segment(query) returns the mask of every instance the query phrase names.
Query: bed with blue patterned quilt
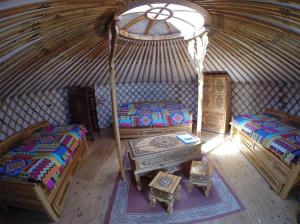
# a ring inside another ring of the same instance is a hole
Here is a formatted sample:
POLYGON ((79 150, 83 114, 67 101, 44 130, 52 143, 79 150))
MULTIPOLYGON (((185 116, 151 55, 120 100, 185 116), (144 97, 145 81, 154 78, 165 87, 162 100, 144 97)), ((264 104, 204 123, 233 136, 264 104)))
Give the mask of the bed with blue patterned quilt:
POLYGON ((0 158, 0 179, 14 178, 30 182, 41 183, 46 189, 51 190, 53 189, 58 178, 65 168, 76 151, 81 140, 85 138, 87 131, 84 127, 79 125, 61 126, 54 126, 50 125, 36 131, 35 133, 24 142, 16 146, 0 158))
POLYGON ((255 141, 259 143, 271 152, 281 159, 288 165, 292 163, 297 163, 300 157, 300 129, 290 125, 286 124, 273 115, 267 114, 245 114, 243 115, 239 115, 234 118, 232 125, 236 128, 252 138, 255 141))
POLYGON ((118 109, 119 127, 124 128, 162 127, 174 127, 184 125, 190 125, 192 122, 192 114, 185 108, 180 104, 176 102, 158 102, 156 103, 124 103, 120 105, 118 109))

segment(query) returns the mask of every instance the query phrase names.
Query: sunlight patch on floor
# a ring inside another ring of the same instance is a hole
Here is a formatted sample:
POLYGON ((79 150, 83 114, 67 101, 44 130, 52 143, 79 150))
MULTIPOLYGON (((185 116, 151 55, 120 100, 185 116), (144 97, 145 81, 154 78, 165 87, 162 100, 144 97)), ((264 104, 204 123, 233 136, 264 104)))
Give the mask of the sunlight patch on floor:
POLYGON ((239 150, 237 146, 233 144, 228 136, 221 135, 217 135, 219 136, 214 137, 206 142, 202 147, 202 152, 206 153, 207 154, 222 155, 230 155, 235 154, 239 152, 239 150))
POLYGON ((220 155, 224 156, 231 155, 239 153, 239 150, 237 146, 233 144, 230 140, 227 140, 223 142, 222 145, 221 145, 215 150, 211 151, 212 154, 216 155, 220 155))

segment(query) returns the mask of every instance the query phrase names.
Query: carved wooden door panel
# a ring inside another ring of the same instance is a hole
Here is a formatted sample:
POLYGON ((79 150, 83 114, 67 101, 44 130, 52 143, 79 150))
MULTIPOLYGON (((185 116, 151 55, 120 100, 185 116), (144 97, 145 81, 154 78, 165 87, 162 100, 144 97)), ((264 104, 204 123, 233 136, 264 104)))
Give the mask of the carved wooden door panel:
POLYGON ((205 77, 204 79, 203 92, 203 109, 208 109, 213 107, 213 78, 209 77, 205 77))
POLYGON ((229 79, 227 75, 223 73, 224 74, 204 75, 203 102, 203 112, 202 125, 202 129, 221 133, 225 133, 227 131, 229 114, 230 112, 230 108, 228 104, 230 103, 230 83, 229 79))

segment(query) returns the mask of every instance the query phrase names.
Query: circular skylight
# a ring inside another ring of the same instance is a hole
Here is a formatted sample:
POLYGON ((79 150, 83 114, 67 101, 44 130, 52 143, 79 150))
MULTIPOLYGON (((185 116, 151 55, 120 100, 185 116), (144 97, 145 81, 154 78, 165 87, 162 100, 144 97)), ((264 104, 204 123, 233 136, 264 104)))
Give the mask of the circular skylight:
POLYGON ((122 14, 120 23, 121 33, 122 34, 128 37, 140 39, 161 39, 163 38, 168 39, 181 37, 190 38, 194 37, 200 34, 203 30, 204 20, 203 16, 199 12, 192 8, 185 6, 177 4, 161 3, 156 4, 148 4, 137 7, 129 10, 122 14))
POLYGON ((162 7, 156 7, 158 8, 153 8, 149 9, 146 13, 148 19, 158 21, 166 20, 170 18, 172 15, 172 11, 170 9, 162 7))

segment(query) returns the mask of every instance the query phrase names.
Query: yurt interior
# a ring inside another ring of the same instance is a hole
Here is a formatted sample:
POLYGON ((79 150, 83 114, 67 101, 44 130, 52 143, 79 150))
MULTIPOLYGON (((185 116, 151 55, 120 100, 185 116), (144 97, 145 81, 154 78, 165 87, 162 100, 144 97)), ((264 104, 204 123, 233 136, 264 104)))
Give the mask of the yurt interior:
POLYGON ((112 224, 169 224, 194 223, 217 224, 300 224, 300 2, 296 0, 90 0, 2 0, 0 7, 0 223, 112 224))

